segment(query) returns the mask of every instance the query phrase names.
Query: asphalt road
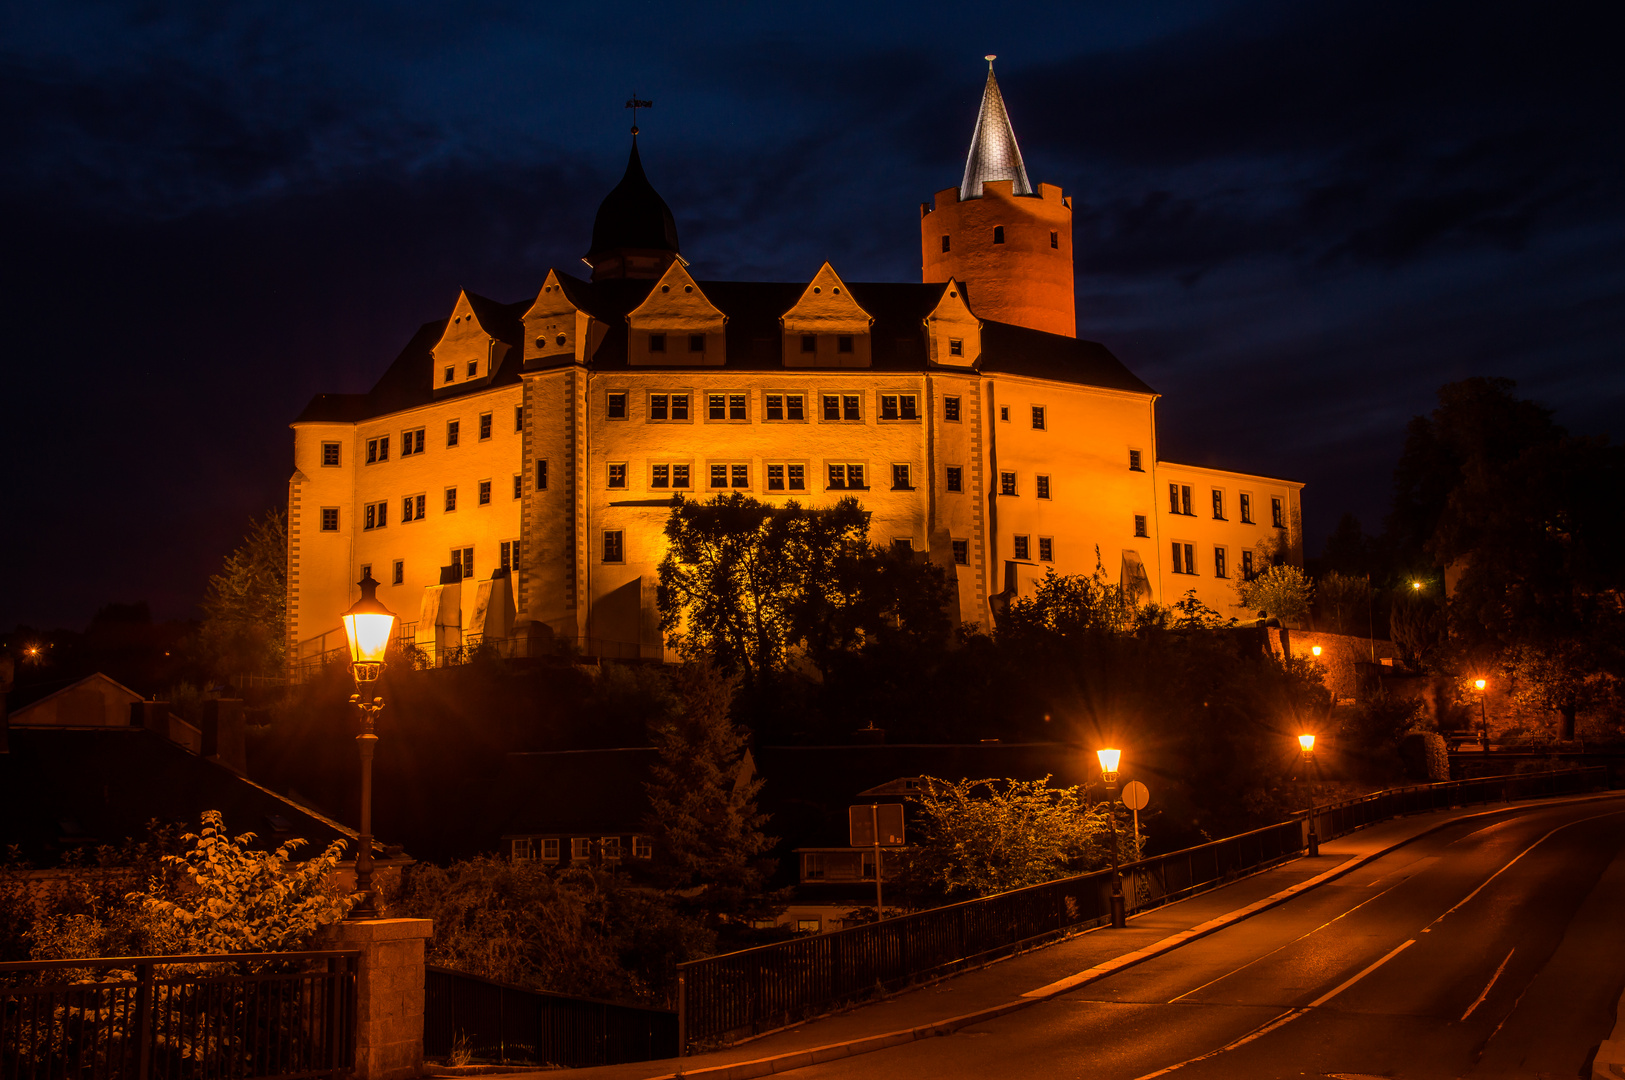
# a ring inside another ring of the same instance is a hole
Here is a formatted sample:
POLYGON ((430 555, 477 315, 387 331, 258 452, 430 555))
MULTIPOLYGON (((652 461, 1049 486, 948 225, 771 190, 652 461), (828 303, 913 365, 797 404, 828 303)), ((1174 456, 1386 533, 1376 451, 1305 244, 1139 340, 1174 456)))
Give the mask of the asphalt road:
POLYGON ((1526 810, 1454 824, 1282 905, 1158 958, 1020 1012, 943 1037, 799 1070, 793 1076, 890 1080, 966 1077, 1216 1080, 1314 1077, 1365 1078, 1589 1078, 1592 1054, 1612 1028, 1625 979, 1625 799, 1526 810))

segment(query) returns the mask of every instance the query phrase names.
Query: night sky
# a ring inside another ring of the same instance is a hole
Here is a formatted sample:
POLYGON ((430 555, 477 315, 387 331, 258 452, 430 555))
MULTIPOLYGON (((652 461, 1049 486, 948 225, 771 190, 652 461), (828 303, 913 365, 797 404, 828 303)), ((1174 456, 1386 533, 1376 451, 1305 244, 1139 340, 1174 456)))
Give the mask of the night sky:
POLYGON ((1304 479, 1310 554, 1346 510, 1379 528, 1406 420, 1429 409, 1438 384, 1473 374, 1509 375, 1573 432, 1620 437, 1625 390, 1625 70, 1601 4, 1368 3, 872 4, 215 4, 11 4, 0 23, 6 152, 0 157, 6 354, 0 404, 8 467, 0 543, 0 624, 82 626, 104 602, 148 600, 158 618, 192 617, 208 577, 254 515, 285 501, 293 418, 316 391, 364 392, 425 320, 446 316, 461 286, 506 302, 534 296, 549 265, 580 275, 594 209, 625 167, 630 92, 656 102, 640 119, 646 169, 678 218, 683 250, 698 277, 806 281, 826 257, 847 280, 918 280, 918 203, 959 180, 991 51, 1032 180, 1060 184, 1074 201, 1080 335, 1103 342, 1159 391, 1163 456, 1304 479))

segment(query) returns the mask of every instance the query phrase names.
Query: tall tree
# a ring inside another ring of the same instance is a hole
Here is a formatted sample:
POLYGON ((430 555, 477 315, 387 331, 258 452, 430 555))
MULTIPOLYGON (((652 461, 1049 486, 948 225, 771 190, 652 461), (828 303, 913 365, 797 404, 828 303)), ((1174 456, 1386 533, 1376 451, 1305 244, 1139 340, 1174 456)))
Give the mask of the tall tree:
POLYGON ((223 561, 220 573, 211 576, 202 606, 205 616, 199 631, 200 648, 216 675, 280 673, 285 659, 287 628, 287 538, 285 514, 280 510, 270 510, 261 519, 253 520, 242 544, 223 561))

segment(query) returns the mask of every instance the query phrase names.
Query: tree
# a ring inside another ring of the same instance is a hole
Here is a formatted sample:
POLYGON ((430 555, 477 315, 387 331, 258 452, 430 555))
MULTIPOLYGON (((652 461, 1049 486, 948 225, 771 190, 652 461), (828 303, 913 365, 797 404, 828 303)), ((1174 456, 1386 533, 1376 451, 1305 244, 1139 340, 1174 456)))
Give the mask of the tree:
POLYGON ((211 576, 202 605, 205 617, 199 631, 199 647, 217 674, 280 674, 285 662, 287 629, 287 535, 285 514, 280 510, 270 510, 262 518, 252 521, 242 544, 225 559, 218 574, 211 576))
POLYGON ((763 856, 775 841, 761 831, 767 817, 756 808, 762 780, 755 775, 747 754, 748 733, 730 719, 729 712, 737 683, 710 664, 688 664, 674 680, 674 709, 655 720, 649 731, 659 756, 646 786, 650 807, 645 827, 654 847, 650 870, 657 884, 674 891, 694 890, 693 907, 710 917, 743 915, 763 904, 763 888, 775 864, 763 856))
MULTIPOLYGON (((986 896, 1109 865, 1110 857, 1108 805, 1086 803, 1077 787, 1052 788, 1048 776, 1041 780, 988 779, 951 781, 928 777, 916 799, 920 813, 913 863, 914 873, 939 886, 946 895, 986 896)), ((1119 830, 1120 858, 1132 861, 1132 839, 1119 830)))
POLYGON ((1139 607, 1120 585, 1108 579, 1097 548, 1097 567, 1092 575, 1059 575, 1050 567, 1030 597, 1017 597, 1009 603, 1000 632, 1017 637, 1048 635, 1063 639, 1102 634, 1125 634, 1156 618, 1160 612, 1153 606, 1139 607))
POLYGON ((1284 624, 1302 625, 1307 619, 1314 593, 1314 584, 1300 568, 1287 564, 1269 566, 1250 579, 1237 578, 1234 587, 1239 601, 1238 606, 1277 617, 1284 624))
POLYGON ((1332 570, 1322 574, 1315 585, 1316 607, 1322 618, 1339 634, 1361 634, 1369 632, 1374 621, 1372 610, 1374 599, 1369 578, 1332 570))

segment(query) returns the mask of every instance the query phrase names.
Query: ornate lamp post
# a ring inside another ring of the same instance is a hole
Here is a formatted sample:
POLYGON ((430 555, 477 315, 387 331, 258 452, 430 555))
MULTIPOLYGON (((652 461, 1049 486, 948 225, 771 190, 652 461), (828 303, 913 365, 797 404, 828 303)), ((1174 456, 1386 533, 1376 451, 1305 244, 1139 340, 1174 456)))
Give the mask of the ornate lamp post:
POLYGON ((361 764, 361 800, 359 850, 355 861, 356 887, 363 897, 349 915, 350 919, 378 918, 379 913, 372 885, 371 784, 373 755, 376 741, 375 716, 383 707, 382 698, 376 696, 364 701, 363 694, 381 675, 385 654, 396 618, 375 596, 378 583, 371 578, 370 568, 359 583, 363 596, 342 615, 352 662, 351 669, 359 691, 350 698, 360 712, 361 730, 357 737, 361 764))
POLYGON ((1126 928, 1126 914, 1119 865, 1119 854, 1117 832, 1115 826, 1115 807, 1121 750, 1106 747, 1097 751, 1102 777, 1107 789, 1111 852, 1110 918, 1112 928, 1126 928))
POLYGON ((1487 680, 1483 678, 1477 678, 1474 683, 1480 701, 1481 715, 1481 722, 1480 741, 1481 751, 1487 754, 1488 750, 1487 713, 1485 704, 1487 680))
MULTIPOLYGON (((1307 733, 1297 736, 1302 756, 1302 769, 1307 787, 1312 775, 1314 746, 1317 737, 1312 734, 1307 733)), ((1308 854, 1312 857, 1319 857, 1317 822, 1311 799, 1308 816, 1308 854)))

